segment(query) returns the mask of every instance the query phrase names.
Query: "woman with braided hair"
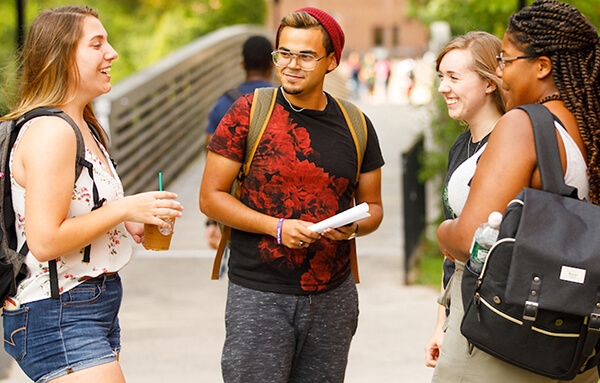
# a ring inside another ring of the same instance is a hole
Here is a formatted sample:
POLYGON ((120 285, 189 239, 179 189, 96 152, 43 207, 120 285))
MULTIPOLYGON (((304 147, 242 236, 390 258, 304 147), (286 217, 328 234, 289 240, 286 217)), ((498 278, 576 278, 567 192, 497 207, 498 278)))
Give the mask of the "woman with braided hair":
MULTIPOLYGON (((486 221, 492 211, 503 211, 508 203, 525 187, 542 189, 531 121, 525 111, 513 108, 524 104, 541 103, 553 113, 565 183, 578 189, 578 197, 600 205, 600 41, 597 30, 576 8, 558 1, 539 0, 511 16, 498 59, 498 74, 502 79, 509 112, 502 116, 491 134, 486 149, 480 158, 462 214, 458 218, 444 221, 437 230, 439 246, 446 257, 455 261, 456 269, 451 297, 452 302, 462 302, 460 283, 474 233, 479 224, 486 221)), ((551 383, 557 381, 506 363, 472 346, 460 333, 463 312, 463 304, 451 304, 448 326, 432 382, 551 383)), ((584 371, 571 382, 598 383, 597 356, 589 361, 584 371)))

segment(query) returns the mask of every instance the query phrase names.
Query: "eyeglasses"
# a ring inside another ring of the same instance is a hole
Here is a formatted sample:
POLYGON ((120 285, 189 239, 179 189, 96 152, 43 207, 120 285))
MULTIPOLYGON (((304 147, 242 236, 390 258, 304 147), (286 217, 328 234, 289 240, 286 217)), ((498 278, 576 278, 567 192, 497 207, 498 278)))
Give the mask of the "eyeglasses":
POLYGON ((503 52, 502 52, 495 58, 497 59, 499 68, 503 71, 505 67, 506 62, 515 61, 513 60, 528 58, 537 58, 538 56, 527 55, 523 56, 509 57, 505 57, 503 56, 503 52))
POLYGON ((281 50, 276 50, 271 52, 272 58, 275 65, 282 68, 287 67, 295 58, 297 64, 302 70, 307 71, 311 71, 315 69, 318 61, 322 60, 323 58, 327 57, 327 54, 317 59, 314 55, 306 53, 300 53, 281 50))

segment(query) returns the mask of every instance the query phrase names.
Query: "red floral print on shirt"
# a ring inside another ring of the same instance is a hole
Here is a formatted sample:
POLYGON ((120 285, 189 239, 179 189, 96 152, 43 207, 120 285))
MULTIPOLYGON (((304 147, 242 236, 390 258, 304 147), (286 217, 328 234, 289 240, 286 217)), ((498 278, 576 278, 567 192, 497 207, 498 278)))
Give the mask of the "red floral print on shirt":
MULTIPOLYGON (((276 104, 267 129, 264 133, 254 157, 249 173, 244 181, 241 197, 242 202, 251 208, 273 217, 300 219, 311 222, 317 222, 336 214, 341 210, 339 202, 340 198, 346 191, 350 183, 348 179, 331 175, 314 163, 321 156, 312 149, 310 135, 306 128, 297 125, 281 105, 276 104)), ((330 280, 348 267, 348 258, 339 255, 346 254, 345 244, 323 238, 305 249, 291 249, 277 244, 274 238, 265 235, 261 237, 258 246, 262 261, 288 271, 304 270, 299 281, 303 291, 318 291, 327 287, 330 280)), ((224 148, 217 152, 242 163, 246 147, 249 105, 240 99, 232 107, 221 122, 220 128, 210 144, 211 148, 224 148)), ((244 98, 251 101, 251 95, 244 98)))

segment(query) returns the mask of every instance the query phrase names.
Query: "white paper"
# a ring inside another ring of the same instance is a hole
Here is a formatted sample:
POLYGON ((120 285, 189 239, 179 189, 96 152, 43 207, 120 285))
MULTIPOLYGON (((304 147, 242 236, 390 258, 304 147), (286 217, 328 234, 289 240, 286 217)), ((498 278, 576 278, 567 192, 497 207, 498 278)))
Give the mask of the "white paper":
POLYGON ((370 216, 369 212, 369 207, 367 203, 363 201, 363 203, 340 213, 332 217, 328 218, 309 227, 308 228, 313 231, 320 233, 327 228, 335 228, 347 225, 358 220, 363 219, 370 216))

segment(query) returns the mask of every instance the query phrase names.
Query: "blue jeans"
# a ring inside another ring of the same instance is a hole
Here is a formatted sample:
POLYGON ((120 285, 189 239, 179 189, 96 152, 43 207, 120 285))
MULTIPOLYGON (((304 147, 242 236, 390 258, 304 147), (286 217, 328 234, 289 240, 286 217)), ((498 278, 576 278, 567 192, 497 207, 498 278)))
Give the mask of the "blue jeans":
POLYGON ((104 275, 84 282, 73 289, 60 295, 60 300, 50 298, 23 304, 23 306, 15 310, 3 310, 5 350, 17 361, 24 372, 35 382, 45 382, 76 371, 114 361, 120 350, 120 329, 117 315, 120 307, 122 296, 121 279, 115 274, 108 277, 104 275))

